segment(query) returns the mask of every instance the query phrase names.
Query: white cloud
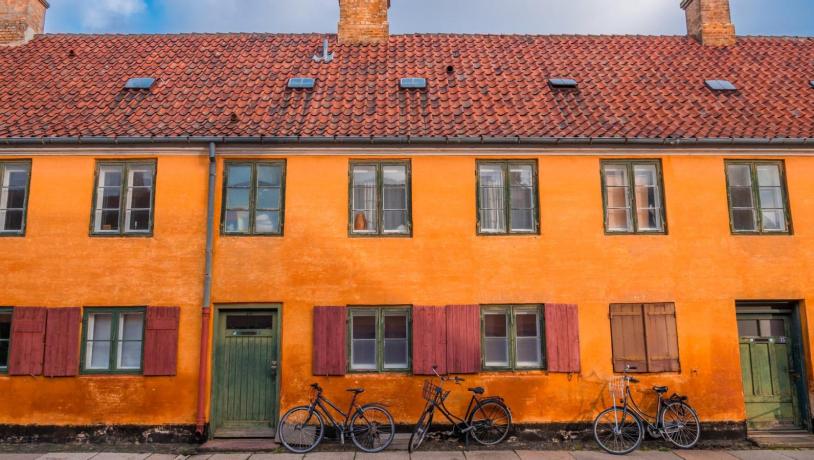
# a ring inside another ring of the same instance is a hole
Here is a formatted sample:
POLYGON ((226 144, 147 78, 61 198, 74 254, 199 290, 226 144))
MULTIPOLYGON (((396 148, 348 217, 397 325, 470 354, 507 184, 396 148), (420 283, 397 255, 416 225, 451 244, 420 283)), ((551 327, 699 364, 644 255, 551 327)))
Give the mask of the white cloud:
POLYGON ((81 19, 84 26, 91 30, 101 30, 106 29, 115 23, 126 20, 147 10, 146 4, 144 0, 81 0, 77 6, 81 11, 81 19))

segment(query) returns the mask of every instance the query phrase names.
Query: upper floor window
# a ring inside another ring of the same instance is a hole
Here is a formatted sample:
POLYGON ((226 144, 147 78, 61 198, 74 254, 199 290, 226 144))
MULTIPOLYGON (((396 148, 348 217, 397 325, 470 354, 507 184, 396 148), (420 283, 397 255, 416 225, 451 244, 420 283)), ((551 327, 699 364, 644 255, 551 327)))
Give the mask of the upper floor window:
POLYGON ((478 177, 478 233, 483 234, 522 234, 537 233, 539 226, 537 207, 537 179, 536 162, 532 161, 477 161, 478 177))
POLYGON ((410 164, 406 161, 361 161, 350 163, 350 205, 349 226, 351 235, 379 235, 402 236, 411 235, 410 186, 410 164))
POLYGON ((515 306, 495 306, 483 307, 482 314, 483 330, 483 368, 488 369, 539 369, 544 367, 544 355, 543 310, 541 306, 533 306, 517 305, 515 306))
POLYGON ((224 187, 222 233, 230 235, 283 235, 285 161, 238 161, 226 163, 224 187))
POLYGON ((0 373, 6 373, 8 370, 9 354, 11 334, 11 324, 12 314, 11 310, 0 308, 0 373))
POLYGON ((603 200, 605 208, 605 230, 609 233, 665 233, 665 217, 661 169, 660 161, 654 160, 609 160, 602 163, 603 200))
POLYGON ((156 165, 155 161, 133 160, 135 161, 98 161, 92 224, 92 233, 99 235, 149 235, 152 231, 156 165))
POLYGON ((733 233, 791 233, 791 221, 788 206, 783 164, 779 161, 727 161, 726 166, 730 213, 731 229, 733 233))
POLYGON ((380 371, 405 371, 410 369, 410 346, 409 342, 410 332, 410 312, 408 308, 400 308, 385 307, 381 308, 353 308, 349 310, 350 364, 348 368, 352 371, 369 372, 380 371))
POLYGON ((8 162, 0 162, 0 234, 22 235, 25 231, 26 217, 30 171, 30 161, 10 161, 8 162))
POLYGON ((145 312, 143 308, 86 308, 83 321, 83 336, 82 369, 84 373, 139 373, 142 368, 142 355, 143 349, 145 312))

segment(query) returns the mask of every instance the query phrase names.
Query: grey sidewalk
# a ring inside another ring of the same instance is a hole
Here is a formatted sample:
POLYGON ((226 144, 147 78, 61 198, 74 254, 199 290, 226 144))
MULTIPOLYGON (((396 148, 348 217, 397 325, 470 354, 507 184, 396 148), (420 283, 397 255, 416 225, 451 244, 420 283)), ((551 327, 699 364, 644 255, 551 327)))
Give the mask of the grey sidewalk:
MULTIPOLYGON (((593 460, 625 458, 592 451, 529 451, 496 450, 492 451, 430 451, 411 454, 401 451, 389 451, 378 454, 370 454, 350 452, 318 452, 306 455, 233 453, 227 454, 211 454, 187 456, 180 455, 119 453, 105 452, 30 454, 0 454, 0 460, 305 460, 368 460, 372 459, 391 460, 593 460)), ((691 450, 689 451, 638 451, 625 457, 639 459, 668 460, 814 460, 814 450, 691 450)))

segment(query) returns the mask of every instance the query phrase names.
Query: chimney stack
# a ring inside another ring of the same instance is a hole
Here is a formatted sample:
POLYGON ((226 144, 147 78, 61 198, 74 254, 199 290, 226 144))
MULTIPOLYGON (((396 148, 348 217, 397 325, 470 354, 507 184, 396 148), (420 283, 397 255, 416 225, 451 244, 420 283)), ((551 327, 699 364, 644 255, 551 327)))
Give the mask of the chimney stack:
POLYGON ((45 15, 49 5, 46 0, 0 0, 0 46, 12 46, 26 43, 32 39, 34 35, 43 33, 44 29, 45 15))
POLYGON ((390 0, 339 0, 340 12, 340 18, 338 26, 338 38, 340 43, 355 44, 382 43, 388 41, 389 35, 388 10, 390 6, 390 0))
POLYGON ((687 23, 688 35, 704 45, 718 47, 733 46, 736 42, 735 28, 731 20, 729 0, 682 0, 681 7, 685 10, 687 23))

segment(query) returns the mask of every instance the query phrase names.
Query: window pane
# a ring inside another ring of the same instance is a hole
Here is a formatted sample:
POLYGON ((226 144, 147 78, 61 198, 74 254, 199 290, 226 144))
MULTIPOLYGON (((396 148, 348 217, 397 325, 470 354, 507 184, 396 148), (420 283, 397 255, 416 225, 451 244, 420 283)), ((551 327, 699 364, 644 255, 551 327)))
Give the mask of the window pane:
POLYGON ((630 231, 632 228, 629 211, 628 209, 608 209, 607 214, 608 231, 630 231))
POLYGON ((406 211, 389 211, 385 210, 383 214, 384 220, 384 230, 388 233, 408 233, 407 220, 407 215, 406 211))
POLYGON ((235 189, 231 188, 227 190, 226 209, 240 209, 245 210, 249 209, 249 199, 250 189, 235 189))
POLYGON ((238 166, 228 166, 227 171, 227 187, 245 187, 247 188, 251 186, 251 174, 252 168, 248 165, 242 165, 238 166))
POLYGON ((504 181, 503 166, 498 164, 478 164, 479 176, 479 183, 480 231, 486 233, 501 233, 506 232, 507 226, 505 210, 505 195, 506 191, 504 181))
POLYGON ((0 368, 6 368, 8 365, 8 358, 11 322, 11 313, 0 313, 0 368))
POLYGON ((112 337, 112 314, 104 313, 106 314, 91 314, 89 320, 89 328, 90 330, 88 336, 92 340, 110 340, 112 337))
POLYGON ((96 231, 115 231, 119 229, 119 210, 113 210, 111 211, 99 211, 97 214, 97 222, 96 231))
POLYGON ((481 187, 497 187, 502 188, 504 187, 503 176, 503 168, 499 165, 480 164, 479 167, 479 182, 481 187))
POLYGON ((406 315, 384 314, 384 335, 385 339, 407 339, 407 319, 406 315))
POLYGON ((87 361, 86 368, 99 370, 102 369, 109 369, 110 363, 109 365, 111 342, 109 341, 94 341, 88 343, 88 349, 86 352, 90 357, 87 361))
POLYGON ((122 181, 122 166, 101 166, 100 169, 100 186, 109 187, 121 187, 122 181))
POLYGON ((352 176, 353 183, 352 206, 353 229, 357 232, 376 232, 378 228, 377 213, 377 204, 376 167, 371 165, 369 166, 354 166, 352 176))
POLYGON ((136 342, 120 342, 118 351, 117 366, 118 369, 139 369, 141 366, 141 359, 142 341, 136 342))
POLYGON ((517 313, 515 317, 516 325, 516 331, 517 337, 537 337, 539 332, 538 327, 539 323, 537 313, 517 313))
POLYGON ((731 187, 730 190, 731 205, 735 208, 754 208, 753 195, 751 187, 743 187, 739 186, 737 187, 731 187))
POLYGON ((757 171, 758 185, 762 187, 765 186, 781 186, 779 166, 777 165, 759 165, 756 167, 757 171))
POLYGON ((763 229, 766 231, 786 231, 786 222, 784 212, 781 210, 764 210, 762 213, 762 217, 763 229))
POLYGON ((637 217, 638 230, 643 231, 658 231, 662 230, 661 207, 658 175, 658 171, 655 165, 634 165, 635 197, 636 197, 637 217))
POLYGON ((360 165, 353 167, 353 185, 358 187, 367 186, 376 186, 376 166, 370 165, 364 166, 360 165))
POLYGON ((153 172, 152 168, 142 168, 131 170, 130 186, 135 187, 146 187, 151 188, 153 183, 153 172))
POLYGON ((257 185, 261 187, 282 187, 282 167, 274 165, 257 165, 257 185))
POLYGON ((86 362, 85 367, 89 369, 109 369, 109 365, 111 347, 113 314, 107 313, 89 314, 87 336, 88 340, 86 348, 86 362))
POLYGON ((389 369, 406 369, 408 364, 407 359, 407 352, 408 344, 406 339, 385 339, 384 344, 384 368, 389 369))
POLYGON ((486 366, 508 366, 508 339, 504 338, 493 338, 487 337, 485 340, 485 353, 484 360, 486 366))
POLYGON ((607 204, 609 208, 627 208, 629 199, 627 187, 617 187, 608 187, 607 192, 607 204))
POLYGON ((604 167, 605 181, 606 186, 610 187, 615 186, 626 187, 628 186, 627 171, 627 167, 623 165, 607 165, 604 167))
POLYGON ((727 166, 727 171, 729 183, 730 186, 744 186, 751 187, 752 183, 751 176, 751 169, 749 165, 743 164, 731 164, 727 166))
POLYGON ((759 324, 758 320, 737 320, 739 335, 743 337, 755 337, 759 336, 759 324))
POLYGON ((129 213, 128 230, 133 231, 148 231, 150 228, 150 210, 139 210, 137 211, 133 211, 129 213))
POLYGON ((383 190, 383 204, 385 210, 401 210, 406 209, 407 199, 406 186, 385 186, 383 190))
POLYGON ((736 209, 732 211, 733 226, 736 231, 756 231, 756 218, 754 211, 749 209, 736 209))
POLYGON ((499 233, 506 231, 505 213, 502 210, 498 211, 482 210, 480 214, 481 216, 481 231, 487 233, 499 233))
POLYGON ((6 177, 1 184, 5 187, 19 187, 26 188, 28 184, 28 166, 7 165, 6 168, 6 177))
POLYGON ((12 189, 4 190, 4 199, 0 203, 0 208, 12 208, 23 209, 25 202, 25 189, 21 188, 14 188, 12 189))
POLYGON ((280 233, 280 211, 262 211, 256 213, 255 220, 255 233, 270 234, 280 233))
POLYGON ((17 231, 22 230, 23 220, 23 210, 11 210, 9 211, 0 211, 0 223, 3 226, 0 226, 0 230, 11 231, 17 231))
POLYGON ((533 187, 533 169, 532 165, 509 165, 510 186, 533 187))
POLYGON ((103 188, 101 191, 101 199, 100 208, 109 209, 118 209, 120 206, 120 196, 121 192, 120 188, 116 187, 114 188, 103 188))
POLYGON ((489 313, 484 315, 484 321, 485 337, 507 337, 507 315, 504 313, 489 313))
POLYGON ((769 319, 768 322, 769 328, 768 332, 768 336, 773 337, 781 337, 786 336, 785 323, 784 319, 769 319))
POLYGON ((257 192, 257 200, 256 205, 258 209, 269 209, 276 210, 281 208, 280 204, 281 198, 281 189, 277 188, 259 188, 257 192))
POLYGON ((628 170, 626 165, 612 164, 603 166, 605 185, 606 215, 607 231, 633 231, 630 190, 628 174, 628 170))
POLYGON ((8 362, 9 342, 8 340, 0 340, 0 368, 5 368, 8 366, 8 362))
POLYGON ((760 187, 759 193, 761 208, 766 208, 783 209, 784 207, 783 199, 781 189, 778 187, 760 187))
POLYGON ((247 233, 249 228, 249 211, 226 211, 225 233, 247 233))
POLYGON ((126 314, 122 314, 120 318, 120 322, 119 335, 121 340, 141 340, 143 336, 143 327, 144 317, 143 313, 128 313, 126 314))
POLYGON ((370 315, 353 314, 352 319, 352 337, 354 340, 359 339, 376 339, 376 316, 370 315))
POLYGON ((377 366, 376 363, 376 339, 358 340, 354 339, 352 342, 352 368, 364 370, 375 370, 377 366))
POLYGON ((151 204, 152 192, 150 188, 135 187, 131 191, 130 208, 136 208, 147 209, 151 208, 152 202, 151 204))
POLYGON ((533 221, 534 222, 534 210, 511 210, 511 224, 512 230, 517 231, 534 231, 533 221))
POLYGON ((511 204, 512 208, 517 209, 531 209, 533 206, 533 193, 531 188, 519 187, 511 187, 511 204))
POLYGON ((406 166, 390 165, 384 165, 382 168, 384 184, 386 186, 406 186, 406 166))
POLYGON ((518 337, 516 340, 516 358, 518 367, 539 367, 541 364, 541 348, 540 339, 536 337, 518 337))

